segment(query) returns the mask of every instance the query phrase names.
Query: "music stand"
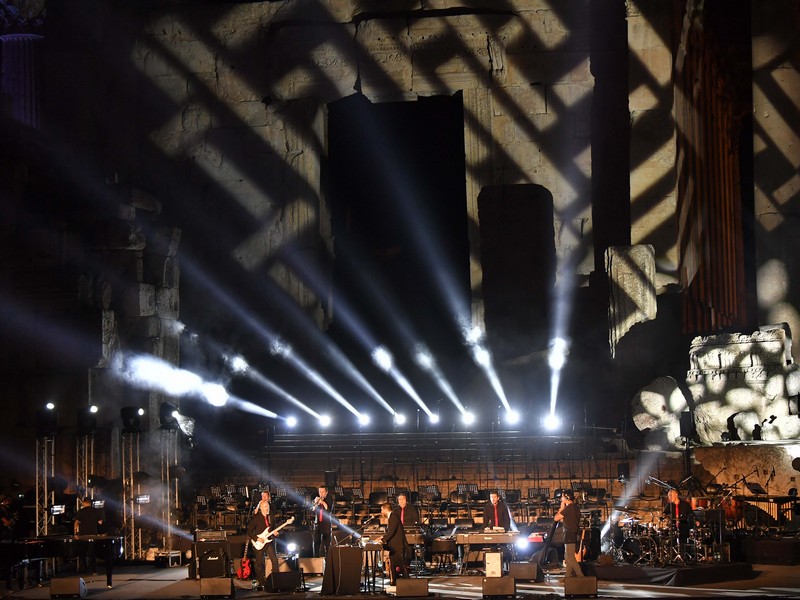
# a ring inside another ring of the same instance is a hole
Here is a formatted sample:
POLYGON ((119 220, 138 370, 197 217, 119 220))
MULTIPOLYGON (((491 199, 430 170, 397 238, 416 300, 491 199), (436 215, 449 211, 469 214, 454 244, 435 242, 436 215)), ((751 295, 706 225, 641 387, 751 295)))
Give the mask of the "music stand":
POLYGON ((754 495, 768 495, 767 491, 758 483, 745 482, 745 485, 750 492, 754 495))

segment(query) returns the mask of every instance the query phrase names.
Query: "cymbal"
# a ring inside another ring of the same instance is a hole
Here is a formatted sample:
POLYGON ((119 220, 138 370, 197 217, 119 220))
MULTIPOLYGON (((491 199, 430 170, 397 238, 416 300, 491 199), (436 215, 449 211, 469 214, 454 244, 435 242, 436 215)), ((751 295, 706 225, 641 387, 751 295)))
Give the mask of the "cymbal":
POLYGON ((636 518, 632 517, 628 517, 630 518, 623 519, 618 522, 622 523, 626 523, 624 524, 633 523, 637 523, 641 521, 641 519, 636 518))
POLYGON ((641 509, 639 509, 635 507, 630 507, 624 506, 626 507, 614 507, 613 510, 620 512, 629 512, 633 513, 640 512, 641 509))

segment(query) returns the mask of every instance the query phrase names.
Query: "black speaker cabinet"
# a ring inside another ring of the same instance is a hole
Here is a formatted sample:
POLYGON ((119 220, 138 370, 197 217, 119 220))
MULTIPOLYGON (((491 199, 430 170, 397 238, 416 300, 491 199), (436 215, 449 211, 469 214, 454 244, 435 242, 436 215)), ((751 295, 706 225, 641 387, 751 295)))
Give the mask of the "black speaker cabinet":
POLYGON ((200 578, 228 577, 231 572, 231 568, 227 542, 197 542, 196 549, 198 561, 198 574, 200 578))
POLYGON ((542 568, 538 563, 528 562, 523 562, 521 563, 510 563, 508 575, 517 581, 536 582, 544 582, 544 574, 542 568))
POLYGON ((321 590, 321 595, 354 595, 360 593, 360 586, 361 570, 363 563, 363 550, 357 547, 335 546, 329 550, 326 560, 321 590))
POLYGON ((482 578, 482 598, 516 598, 516 587, 514 578, 507 576, 501 577, 486 577, 482 578))
POLYGON ((234 585, 232 579, 227 577, 220 577, 216 578, 200 578, 200 595, 201 599, 208 598, 235 598, 235 592, 234 585))
POLYGON ((298 571, 289 571, 287 572, 274 572, 270 573, 266 580, 265 591, 270 592, 293 592, 297 590, 301 587, 301 573, 298 571))
POLYGON ((564 592, 565 598, 592 598, 597 597, 597 578, 593 576, 575 577, 564 577, 564 592))
POLYGON ((396 579, 396 597, 426 597, 429 595, 428 586, 428 579, 421 578, 417 579, 411 579, 401 577, 396 579))
POLYGON ((79 577, 68 577, 52 579, 50 583, 50 598, 84 598, 88 595, 86 585, 83 579, 79 577))

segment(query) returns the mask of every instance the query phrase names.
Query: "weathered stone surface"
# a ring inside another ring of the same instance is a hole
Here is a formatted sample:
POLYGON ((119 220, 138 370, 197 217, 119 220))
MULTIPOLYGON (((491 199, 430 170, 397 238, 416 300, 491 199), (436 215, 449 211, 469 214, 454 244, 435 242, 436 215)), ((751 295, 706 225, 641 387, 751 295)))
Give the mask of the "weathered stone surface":
POLYGON ((785 328, 764 328, 749 335, 739 334, 724 334, 694 339, 690 349, 690 369, 687 375, 687 382, 694 401, 695 424, 701 443, 710 444, 724 440, 774 440, 785 434, 790 435, 796 430, 797 417, 792 415, 789 390, 795 387, 796 367, 787 364, 787 356, 790 352, 790 343, 785 328))
POLYGON ((156 306, 155 297, 155 287, 149 284, 138 284, 133 285, 122 291, 121 298, 121 305, 120 309, 123 315, 128 316, 147 316, 154 315, 156 306))
POLYGON ((654 319, 656 315, 656 304, 654 279, 655 273, 655 259, 653 247, 648 245, 620 246, 610 247, 606 252, 606 271, 610 280, 609 327, 609 341, 612 357, 620 339, 627 333, 634 324, 654 319))
POLYGON ((631 412, 635 426, 641 431, 647 432, 646 441, 648 449, 655 450, 679 449, 683 443, 680 434, 680 414, 688 409, 687 400, 674 379, 670 377, 662 377, 654 380, 635 395, 632 401, 631 412))

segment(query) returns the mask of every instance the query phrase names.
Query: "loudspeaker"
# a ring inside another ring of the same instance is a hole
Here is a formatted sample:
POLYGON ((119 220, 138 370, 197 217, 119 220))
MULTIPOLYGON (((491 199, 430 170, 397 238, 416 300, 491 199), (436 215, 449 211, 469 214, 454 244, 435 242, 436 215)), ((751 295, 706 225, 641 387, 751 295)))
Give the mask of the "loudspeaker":
POLYGON ((298 571, 292 571, 290 572, 272 572, 267 578, 265 587, 265 591, 270 592, 293 592, 300 588, 301 584, 301 573, 298 571))
POLYGON ((324 471, 324 477, 325 485, 328 489, 330 493, 333 493, 334 488, 337 486, 337 471, 324 471))
POLYGON ((511 577, 506 576, 502 577, 486 577, 482 578, 482 594, 483 598, 503 597, 516 597, 516 589, 515 580, 511 577))
POLYGON ((218 578, 200 578, 200 597, 204 598, 214 597, 235 598, 235 590, 233 580, 227 577, 220 577, 218 578))
POLYGON ((199 570, 198 574, 200 578, 229 577, 231 570, 227 542, 197 542, 195 552, 199 562, 199 570))
POLYGON ((544 582, 544 574, 541 567, 538 563, 526 562, 521 563, 509 563, 509 576, 518 581, 544 582))
POLYGON ((428 586, 428 579, 410 579, 401 577, 396 579, 396 597, 426 597, 429 595, 428 586))
POLYGON ((486 551, 484 555, 484 560, 485 568, 484 570, 486 577, 502 577, 502 552, 490 552, 486 551))
POLYGON ((564 577, 564 592, 565 598, 592 597, 597 597, 597 578, 593 576, 575 577, 564 577))
POLYGON ((324 558, 320 557, 315 557, 313 558, 299 558, 298 563, 298 568, 305 574, 324 574, 324 558))
POLYGON ((630 468, 629 463, 618 463, 618 479, 630 479, 630 468))
POLYGON ((83 579, 79 577, 68 577, 52 579, 50 583, 50 598, 84 598, 88 595, 86 585, 83 579))

